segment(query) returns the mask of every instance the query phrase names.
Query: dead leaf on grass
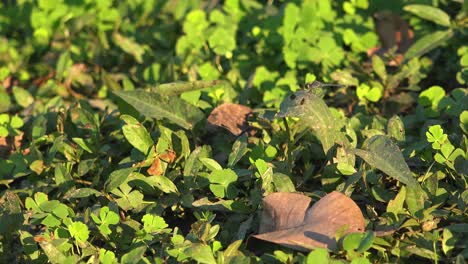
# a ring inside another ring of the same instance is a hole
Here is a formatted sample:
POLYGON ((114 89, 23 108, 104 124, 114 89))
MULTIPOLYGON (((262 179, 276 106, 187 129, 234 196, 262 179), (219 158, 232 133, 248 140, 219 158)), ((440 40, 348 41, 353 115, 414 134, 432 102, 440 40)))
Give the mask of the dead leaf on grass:
POLYGON ((372 48, 367 51, 368 56, 371 57, 374 55, 382 56, 390 50, 395 47, 397 48, 395 57, 388 62, 388 65, 393 66, 399 65, 403 60, 404 53, 409 49, 413 42, 414 37, 414 33, 409 26, 407 22, 397 15, 389 11, 382 11, 374 14, 375 29, 380 41, 381 46, 372 48))
POLYGON ((361 211, 352 199, 341 193, 335 191, 322 198, 309 208, 311 199, 304 195, 292 193, 274 193, 269 195, 263 199, 263 212, 260 227, 260 234, 252 236, 254 238, 278 244, 301 251, 309 251, 314 248, 318 247, 333 250, 337 248, 336 234, 342 232, 345 234, 356 232, 364 232, 365 226, 364 218, 361 211))
POLYGON ((247 118, 252 115, 252 109, 246 106, 238 104, 228 103, 224 103, 214 109, 211 113, 208 118, 208 123, 211 125, 225 128, 233 134, 238 136, 249 129, 247 118))

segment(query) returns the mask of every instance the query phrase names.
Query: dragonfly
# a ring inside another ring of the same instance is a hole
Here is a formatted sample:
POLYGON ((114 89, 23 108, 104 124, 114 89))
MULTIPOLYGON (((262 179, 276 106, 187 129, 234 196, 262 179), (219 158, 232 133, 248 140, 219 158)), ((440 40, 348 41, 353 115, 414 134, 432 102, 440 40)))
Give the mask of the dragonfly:
POLYGON ((324 92, 322 88, 327 87, 342 87, 345 85, 337 84, 330 84, 324 83, 317 81, 312 81, 314 82, 305 83, 303 87, 301 88, 304 90, 309 91, 316 95, 320 97, 322 97, 324 96, 324 92))
POLYGON ((342 87, 345 85, 337 84, 328 84, 317 81, 312 81, 314 82, 306 83, 305 82, 304 89, 308 90, 320 88, 327 87, 342 87))

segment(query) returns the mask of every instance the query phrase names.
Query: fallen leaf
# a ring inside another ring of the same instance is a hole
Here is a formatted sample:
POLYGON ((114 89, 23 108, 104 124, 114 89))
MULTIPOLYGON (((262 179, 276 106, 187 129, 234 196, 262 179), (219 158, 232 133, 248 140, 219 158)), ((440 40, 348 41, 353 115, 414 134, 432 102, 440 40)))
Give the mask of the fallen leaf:
POLYGON ((170 163, 174 162, 174 161, 177 157, 176 153, 172 150, 166 150, 168 151, 161 155, 160 154, 160 158, 164 161, 168 163, 170 163))
POLYGON ((397 54, 387 64, 391 66, 398 66, 403 60, 403 55, 409 48, 413 42, 414 37, 414 33, 409 26, 407 22, 397 15, 389 11, 382 11, 374 14, 375 29, 380 41, 381 46, 372 48, 367 51, 368 56, 371 57, 374 55, 382 56, 392 48, 397 47, 397 54))
POLYGON ((361 211, 352 199, 341 193, 335 191, 322 198, 311 207, 309 209, 310 198, 301 194, 287 193, 273 193, 264 198, 262 220, 260 226, 260 234, 253 236, 254 238, 278 244, 301 251, 309 251, 314 248, 318 247, 333 250, 337 249, 336 233, 344 231, 344 234, 356 232, 364 232, 365 226, 364 218, 361 211))
POLYGON ((233 134, 237 136, 241 134, 245 131, 249 129, 247 118, 252 115, 252 109, 246 106, 237 104, 229 103, 224 103, 214 109, 211 113, 208 118, 208 123, 211 125, 225 128, 233 134))
POLYGON ((153 162, 151 166, 147 171, 147 173, 151 175, 158 176, 162 175, 163 172, 160 159, 158 158, 156 158, 153 162))

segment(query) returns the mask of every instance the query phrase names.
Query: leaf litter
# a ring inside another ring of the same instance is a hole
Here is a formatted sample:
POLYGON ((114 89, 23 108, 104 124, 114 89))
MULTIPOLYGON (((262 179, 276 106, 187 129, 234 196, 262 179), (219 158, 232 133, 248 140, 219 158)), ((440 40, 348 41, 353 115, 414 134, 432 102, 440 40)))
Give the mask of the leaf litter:
POLYGON ((237 136, 250 129, 247 119, 254 114, 251 108, 243 105, 230 103, 224 103, 213 110, 207 119, 209 124, 213 126, 221 127, 226 129, 234 135, 237 136))
POLYGON ((330 250, 337 250, 337 242, 336 238, 340 233, 345 234, 357 232, 364 232, 365 228, 365 221, 360 209, 352 199, 341 193, 335 191, 322 198, 311 206, 309 206, 312 200, 311 198, 301 194, 280 192, 270 194, 263 199, 263 208, 262 219, 260 225, 259 234, 251 236, 254 238, 274 243, 297 250, 305 251, 309 251, 314 248, 326 248, 330 250))

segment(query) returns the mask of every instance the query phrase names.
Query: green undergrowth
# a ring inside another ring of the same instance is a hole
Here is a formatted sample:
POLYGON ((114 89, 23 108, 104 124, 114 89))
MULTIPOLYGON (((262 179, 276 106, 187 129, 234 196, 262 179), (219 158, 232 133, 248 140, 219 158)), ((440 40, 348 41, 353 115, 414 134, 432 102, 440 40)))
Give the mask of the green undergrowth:
POLYGON ((468 1, 370 1, 366 0, 332 1, 265 1, 243 0, 210 1, 104 0, 7 0, 0 3, 0 263, 394 263, 465 263, 468 256, 468 164, 467 160, 468 126, 468 1), (337 250, 316 249, 310 252, 300 252, 277 245, 249 244, 249 236, 258 233, 262 211, 262 198, 274 192, 300 192, 316 200, 333 191, 341 192, 354 199, 364 215, 367 232, 340 236, 337 250), (206 120, 215 107, 229 102, 248 106, 254 110, 248 121, 250 132, 235 136, 225 129, 211 129, 206 120), (381 21, 377 15, 390 13, 409 23, 413 35, 411 47, 403 52, 393 45, 381 56, 367 56, 371 49, 396 41, 396 34, 391 34, 394 21, 381 21), (343 85, 309 89, 299 88, 315 80, 343 85), (392 66, 399 54, 403 58, 392 66))

